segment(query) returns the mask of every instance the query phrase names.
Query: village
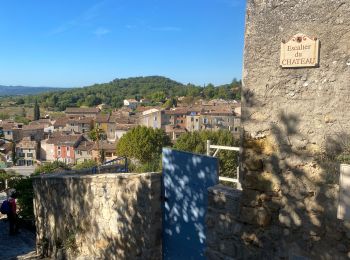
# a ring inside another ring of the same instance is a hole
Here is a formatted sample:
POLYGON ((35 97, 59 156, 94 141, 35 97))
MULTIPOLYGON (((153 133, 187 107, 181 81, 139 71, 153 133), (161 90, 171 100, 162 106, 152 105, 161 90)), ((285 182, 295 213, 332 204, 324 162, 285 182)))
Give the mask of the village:
POLYGON ((1 168, 10 169, 14 166, 29 167, 33 168, 37 165, 57 161, 72 165, 80 164, 91 160, 97 162, 103 158, 103 163, 117 158, 116 145, 119 139, 128 131, 139 125, 154 128, 163 129, 174 143, 182 133, 205 130, 216 131, 221 129, 229 130, 234 136, 239 136, 240 120, 240 103, 234 100, 213 99, 209 101, 199 100, 191 105, 181 103, 181 96, 177 101, 177 107, 169 108, 158 106, 148 106, 146 100, 125 99, 123 108, 106 111, 107 106, 103 104, 96 107, 67 107, 62 116, 53 119, 48 115, 32 121, 27 125, 10 119, 0 121, 0 164, 1 168), (92 129, 99 129, 102 134, 101 140, 92 140, 89 134, 92 129))

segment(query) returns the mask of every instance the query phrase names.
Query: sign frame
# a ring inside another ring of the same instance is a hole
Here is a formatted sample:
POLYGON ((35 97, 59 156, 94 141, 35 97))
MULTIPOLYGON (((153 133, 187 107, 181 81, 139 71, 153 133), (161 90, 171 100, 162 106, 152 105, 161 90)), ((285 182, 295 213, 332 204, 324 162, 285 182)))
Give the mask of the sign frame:
POLYGON ((292 36, 290 40, 286 42, 286 41, 282 40, 281 44, 280 61, 280 67, 285 68, 300 68, 319 67, 319 56, 320 44, 319 39, 315 37, 311 38, 306 35, 302 33, 298 33, 292 36))

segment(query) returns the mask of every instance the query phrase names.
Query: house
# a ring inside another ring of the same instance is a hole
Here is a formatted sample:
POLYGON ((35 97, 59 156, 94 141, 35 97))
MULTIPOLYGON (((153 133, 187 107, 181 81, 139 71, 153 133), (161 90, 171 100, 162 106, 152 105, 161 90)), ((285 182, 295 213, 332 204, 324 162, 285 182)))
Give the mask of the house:
POLYGON ((33 141, 34 140, 38 142, 39 142, 45 138, 45 131, 44 133, 45 125, 43 124, 31 124, 29 125, 24 125, 21 130, 20 133, 21 138, 28 138, 33 141))
POLYGON ((76 146, 77 148, 81 141, 85 141, 84 135, 80 134, 73 134, 57 133, 49 138, 46 142, 46 148, 52 149, 53 147, 53 160, 56 160, 64 162, 68 164, 74 164, 75 162, 75 152, 76 146), (49 145, 54 145, 52 146, 49 145))
POLYGON ((234 132, 235 116, 235 115, 233 111, 230 107, 226 106, 212 106, 211 108, 203 112, 200 117, 201 129, 204 130, 216 130, 225 129, 234 132))
POLYGON ((187 130, 183 128, 179 127, 181 126, 166 125, 165 127, 165 131, 168 136, 169 136, 172 142, 176 141, 181 135, 182 134, 187 132, 187 130))
POLYGON ((19 141, 21 138, 21 129, 23 125, 24 124, 18 124, 14 122, 8 121, 3 121, 1 122, 0 123, 0 128, 2 131, 2 137, 7 140, 14 141, 19 141))
POLYGON ((105 162, 113 159, 117 158, 116 149, 116 143, 112 143, 105 141, 101 141, 99 142, 95 142, 92 149, 92 156, 93 160, 98 161, 101 157, 101 153, 103 153, 104 159, 105 162))
POLYGON ((197 131, 201 130, 200 115, 201 114, 197 114, 193 112, 189 114, 191 115, 187 115, 186 118, 186 129, 189 131, 197 131))
POLYGON ((108 126, 110 119, 111 115, 109 114, 101 114, 97 116, 95 120, 95 127, 96 127, 103 130, 105 134, 106 133, 107 135, 108 130, 108 126))
POLYGON ((165 110, 157 109, 158 108, 153 108, 143 112, 139 119, 139 124, 147 127, 158 128, 162 128, 164 129, 167 122, 165 116, 165 110))
POLYGON ((33 126, 31 125, 40 126, 42 129, 43 127, 44 133, 50 133, 54 131, 54 127, 53 124, 50 119, 38 119, 40 120, 33 121, 29 123, 29 125, 33 126))
POLYGON ((182 108, 178 108, 167 110, 165 112, 165 119, 166 123, 174 126, 178 126, 181 128, 186 128, 186 118, 188 113, 188 109, 185 107, 180 107, 182 108))
MULTIPOLYGON (((108 114, 101 115, 103 114, 99 115, 98 115, 95 121, 95 127, 102 129, 106 136, 107 140, 111 142, 115 142, 117 138, 116 135, 116 122, 118 117, 114 115, 108 114)), ((126 118, 127 122, 129 120, 128 117, 126 118)))
POLYGON ((131 109, 136 109, 137 105, 138 107, 139 102, 137 100, 133 99, 126 99, 123 101, 124 105, 125 106, 131 109))
POLYGON ((88 117, 82 116, 84 117, 69 117, 68 121, 66 122, 65 131, 73 133, 85 133, 89 132, 92 128, 93 124, 93 119, 92 117, 88 117))
POLYGON ((68 123, 69 119, 68 117, 59 117, 61 118, 57 118, 54 122, 53 124, 54 130, 55 131, 65 131, 67 123, 68 123))
POLYGON ((93 142, 85 140, 79 143, 75 149, 75 163, 77 164, 85 162, 93 159, 92 152, 94 144, 94 142, 93 142))
POLYGON ((17 160, 16 164, 20 166, 32 166, 38 160, 40 160, 40 142, 39 142, 35 140, 30 137, 24 137, 16 146, 16 156, 17 160))
POLYGON ((98 107, 94 108, 82 108, 72 107, 68 107, 67 109, 66 107, 65 113, 67 117, 89 117, 96 118, 96 116, 100 113, 100 109, 98 107))
POLYGON ((139 126, 136 124, 126 124, 116 123, 115 126, 115 132, 116 138, 114 139, 118 140, 126 133, 130 130, 133 129, 133 128, 139 126))
POLYGON ((0 147, 0 154, 2 158, 2 161, 6 163, 12 163, 12 148, 13 144, 8 142, 2 141, 1 140, 0 147))

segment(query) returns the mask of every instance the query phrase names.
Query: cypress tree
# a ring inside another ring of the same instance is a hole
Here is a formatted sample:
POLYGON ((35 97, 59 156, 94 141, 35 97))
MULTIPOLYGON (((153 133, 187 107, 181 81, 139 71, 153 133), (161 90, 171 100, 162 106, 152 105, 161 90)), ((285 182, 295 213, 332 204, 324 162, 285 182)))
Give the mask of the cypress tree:
POLYGON ((34 120, 39 120, 40 118, 40 110, 37 100, 35 101, 34 110, 34 120))

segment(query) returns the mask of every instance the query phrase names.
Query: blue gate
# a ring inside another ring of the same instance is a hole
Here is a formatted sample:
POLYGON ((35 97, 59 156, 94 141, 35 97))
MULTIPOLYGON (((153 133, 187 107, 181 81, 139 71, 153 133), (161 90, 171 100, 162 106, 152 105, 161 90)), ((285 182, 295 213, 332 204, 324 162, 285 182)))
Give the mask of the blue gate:
POLYGON ((206 240, 205 231, 205 218, 207 207, 207 188, 217 184, 218 182, 218 162, 217 158, 200 155, 168 149, 163 149, 163 168, 162 195, 163 201, 162 208, 163 230, 163 259, 205 259, 204 253, 206 240))

